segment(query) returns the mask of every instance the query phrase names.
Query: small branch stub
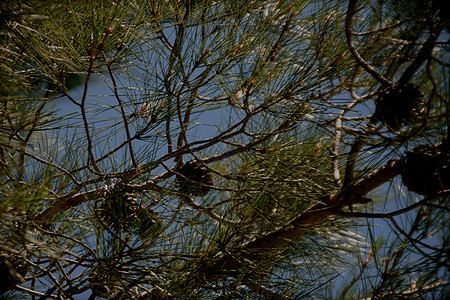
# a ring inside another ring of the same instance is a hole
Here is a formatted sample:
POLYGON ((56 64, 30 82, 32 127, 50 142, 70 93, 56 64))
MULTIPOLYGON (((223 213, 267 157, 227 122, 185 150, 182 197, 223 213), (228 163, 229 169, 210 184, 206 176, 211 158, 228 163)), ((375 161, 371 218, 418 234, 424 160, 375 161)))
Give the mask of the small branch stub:
POLYGON ((205 165, 200 162, 196 160, 191 160, 184 165, 178 172, 183 176, 177 176, 177 183, 179 186, 179 191, 184 194, 195 196, 205 196, 209 192, 210 188, 213 184, 212 176, 210 171, 205 165))

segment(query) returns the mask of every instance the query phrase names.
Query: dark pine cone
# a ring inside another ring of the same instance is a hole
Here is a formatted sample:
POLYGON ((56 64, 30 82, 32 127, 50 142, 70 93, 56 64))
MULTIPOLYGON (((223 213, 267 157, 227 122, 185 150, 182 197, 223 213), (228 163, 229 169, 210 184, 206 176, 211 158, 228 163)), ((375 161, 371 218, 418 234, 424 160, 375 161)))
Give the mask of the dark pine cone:
POLYGON ((210 188, 213 184, 211 173, 204 165, 196 160, 191 160, 184 165, 178 172, 182 175, 188 179, 188 180, 180 176, 177 176, 177 182, 179 186, 179 191, 184 194, 195 196, 205 196, 209 192, 210 188))
POLYGON ((418 87, 410 83, 406 84, 387 88, 382 91, 375 102, 376 108, 374 115, 375 118, 393 130, 399 130, 403 125, 407 125, 421 118, 422 114, 421 106, 423 105, 422 96, 423 96, 418 87))
POLYGON ((428 145, 424 145, 417 147, 411 152, 407 152, 403 171, 402 172, 402 179, 403 183, 409 190, 425 196, 432 195, 442 190, 450 189, 450 163, 449 144, 443 143, 428 145))

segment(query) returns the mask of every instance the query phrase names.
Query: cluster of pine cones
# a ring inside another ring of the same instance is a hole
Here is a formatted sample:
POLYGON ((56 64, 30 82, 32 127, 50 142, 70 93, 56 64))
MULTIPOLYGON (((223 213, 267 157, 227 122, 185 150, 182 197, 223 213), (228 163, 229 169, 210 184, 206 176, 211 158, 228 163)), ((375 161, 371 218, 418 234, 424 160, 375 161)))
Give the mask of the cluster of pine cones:
POLYGON ((100 207, 99 214, 105 224, 116 231, 127 231, 125 232, 135 231, 140 235, 144 235, 156 229, 159 223, 157 213, 151 209, 139 205, 137 201, 137 194, 120 190, 118 190, 110 195, 105 199, 100 207))

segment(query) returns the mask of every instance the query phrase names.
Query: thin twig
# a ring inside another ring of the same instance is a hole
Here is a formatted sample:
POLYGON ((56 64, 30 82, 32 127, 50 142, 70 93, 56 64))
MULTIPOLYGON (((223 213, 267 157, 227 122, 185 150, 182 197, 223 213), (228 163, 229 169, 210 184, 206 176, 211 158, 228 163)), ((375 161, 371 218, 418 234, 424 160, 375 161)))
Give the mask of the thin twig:
POLYGON ((122 101, 118 93, 118 88, 115 77, 112 71, 111 66, 111 62, 107 62, 107 67, 111 80, 113 84, 113 89, 115 97, 118 102, 120 108, 126 134, 128 142, 129 149, 130 155, 134 168, 137 168, 137 163, 135 158, 133 149, 131 136, 128 122, 127 117, 125 114, 125 112, 122 101))
POLYGON ((333 173, 333 178, 335 183, 339 188, 342 187, 342 183, 340 178, 339 163, 339 148, 342 130, 342 122, 341 118, 337 117, 335 123, 335 137, 333 143, 333 148, 331 152, 331 156, 333 173))
POLYGON ((86 100, 88 88, 89 81, 93 70, 94 59, 91 56, 90 63, 88 69, 87 75, 85 79, 83 92, 80 105, 80 109, 82 116, 85 131, 87 143, 87 147, 89 160, 89 165, 92 165, 97 173, 101 173, 100 169, 99 168, 96 163, 93 153, 92 147, 92 141, 89 128, 89 125, 86 114, 86 100))
POLYGON ((347 299, 346 298, 347 294, 350 289, 361 277, 364 271, 373 257, 374 256, 372 250, 371 250, 368 255, 364 262, 363 261, 360 267, 360 272, 356 275, 355 275, 351 281, 344 289, 341 293, 339 300, 347 299))
POLYGON ((280 294, 248 278, 244 278, 240 281, 248 287, 253 291, 257 293, 258 293, 264 297, 264 299, 285 300, 291 300, 294 298, 284 295, 280 294))

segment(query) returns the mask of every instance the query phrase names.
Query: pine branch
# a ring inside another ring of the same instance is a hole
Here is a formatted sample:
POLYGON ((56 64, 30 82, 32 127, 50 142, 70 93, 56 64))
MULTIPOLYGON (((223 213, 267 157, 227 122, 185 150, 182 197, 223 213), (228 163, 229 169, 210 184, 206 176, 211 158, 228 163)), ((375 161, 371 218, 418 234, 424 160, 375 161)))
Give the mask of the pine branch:
MULTIPOLYGON (((324 197, 316 204, 307 209, 285 225, 280 228, 262 236, 258 237, 239 248, 239 253, 242 253, 242 259, 238 260, 225 256, 218 260, 212 263, 215 267, 211 266, 210 268, 219 268, 225 272, 235 272, 242 269, 245 260, 255 261, 267 259, 268 258, 289 246, 294 244, 307 232, 311 229, 311 226, 318 224, 326 220, 330 216, 338 214, 340 208, 348 204, 349 201, 354 204, 359 203, 365 203, 368 201, 363 196, 382 184, 388 182, 400 173, 401 160, 392 160, 392 161, 367 175, 355 183, 349 190, 345 190, 331 196, 324 197), (351 196, 347 200, 347 194, 351 196)), ((212 273, 200 278, 195 278, 195 287, 199 288, 215 278, 218 274, 212 273)))

